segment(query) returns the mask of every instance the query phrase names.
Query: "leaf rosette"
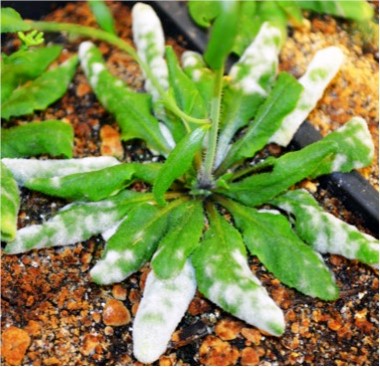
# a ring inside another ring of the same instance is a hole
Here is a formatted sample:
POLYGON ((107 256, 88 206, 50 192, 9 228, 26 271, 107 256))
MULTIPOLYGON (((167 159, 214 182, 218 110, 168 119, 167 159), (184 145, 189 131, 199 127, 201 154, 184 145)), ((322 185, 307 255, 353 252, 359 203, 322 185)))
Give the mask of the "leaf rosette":
MULTIPOLYGON (((8 157, 3 159, 2 189, 5 193, 1 234, 7 245, 4 253, 14 254, 47 247, 70 245, 101 233, 106 242, 102 257, 89 273, 97 284, 121 282, 150 261, 151 269, 134 325, 134 355, 143 363, 153 363, 165 351, 171 335, 183 316, 197 288, 202 294, 227 312, 275 336, 283 335, 285 328, 283 312, 251 270, 248 260, 252 254, 280 281, 306 295, 329 301, 340 297, 333 275, 319 253, 334 253, 371 265, 378 264, 378 244, 376 240, 324 211, 307 191, 291 189, 300 181, 338 171, 346 172, 369 165, 373 158, 374 148, 365 120, 354 116, 341 128, 303 149, 259 160, 259 154, 268 143, 287 146, 300 125, 314 108, 344 61, 342 50, 333 46, 317 51, 305 74, 298 80, 288 73, 278 73, 278 58, 283 37, 278 25, 283 19, 266 19, 269 10, 258 4, 263 22, 248 45, 239 38, 244 24, 238 22, 243 12, 254 12, 253 5, 232 1, 228 3, 206 2, 207 10, 198 21, 203 25, 213 25, 205 55, 188 51, 182 55, 182 66, 173 49, 165 45, 160 20, 149 5, 137 3, 132 10, 135 51, 117 41, 109 19, 98 21, 109 32, 101 37, 129 52, 139 63, 145 75, 145 92, 135 92, 109 71, 100 51, 88 40, 79 47, 80 63, 89 83, 100 102, 119 124, 123 140, 140 139, 151 149, 167 159, 162 163, 126 163, 107 157, 34 161, 18 158, 41 153, 33 150, 25 152, 15 144, 4 144, 8 157), (70 203, 45 223, 14 230, 19 202, 17 185, 65 199, 70 203), (224 75, 224 65, 228 55, 237 48, 245 50, 228 75, 224 75), (137 193, 131 186, 137 181, 143 182, 152 190, 137 193)), ((66 74, 55 68, 32 83, 41 85, 55 73, 68 84, 77 61, 72 58, 63 68, 69 68, 66 74)), ((5 101, 5 117, 16 115, 16 103, 26 91, 20 89, 5 101)), ((71 158, 66 137, 62 136, 62 147, 57 154, 71 158)), ((20 129, 5 133, 22 140, 24 131, 20 129)), ((288 2, 281 2, 281 12, 291 11, 288 2)), ((190 10, 194 13, 200 5, 190 1, 190 10)), ((68 28, 74 33, 85 34, 82 28, 68 28)), ((55 151, 48 144, 46 153, 54 155, 55 151)), ((20 114, 29 113, 31 109, 23 108, 20 114)), ((44 107, 37 104, 32 110, 44 107)))

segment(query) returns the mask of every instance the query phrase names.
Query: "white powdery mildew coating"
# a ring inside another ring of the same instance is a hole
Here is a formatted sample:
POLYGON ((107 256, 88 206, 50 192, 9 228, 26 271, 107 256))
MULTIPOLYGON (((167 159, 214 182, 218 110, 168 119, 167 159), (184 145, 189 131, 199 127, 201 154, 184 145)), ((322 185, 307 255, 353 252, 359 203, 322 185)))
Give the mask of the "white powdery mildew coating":
POLYGON ((242 278, 249 278, 254 281, 257 285, 261 285, 259 279, 254 276, 247 263, 247 259, 246 258, 240 251, 236 250, 235 250, 231 253, 232 257, 236 262, 239 267, 238 273, 237 275, 242 278))
POLYGON ((89 60, 91 56, 91 50, 96 47, 95 46, 92 42, 88 41, 86 41, 81 43, 78 50, 78 54, 80 61, 82 67, 85 72, 86 76, 88 76, 90 72, 89 64, 89 60))
POLYGON ((182 54, 181 59, 181 63, 184 69, 185 68, 192 68, 203 65, 202 64, 201 60, 202 56, 198 53, 193 51, 186 51, 182 54))
POLYGON ((252 94, 257 93, 266 97, 267 93, 266 90, 259 84, 260 78, 264 75, 272 72, 272 70, 276 70, 278 65, 278 56, 280 48, 279 44, 280 42, 281 34, 278 28, 273 26, 266 22, 262 25, 258 34, 252 43, 245 51, 238 63, 233 66, 230 72, 230 74, 234 88, 240 90, 245 94, 252 94), (248 65, 250 71, 244 75, 238 75, 241 73, 241 69, 246 70, 248 65))
POLYGON ((17 231, 15 240, 7 244, 6 253, 15 254, 27 251, 33 249, 38 249, 48 247, 69 245, 81 241, 87 240, 90 236, 104 231, 113 225, 118 216, 117 209, 104 212, 106 206, 104 202, 88 203, 82 205, 95 211, 87 214, 85 208, 80 208, 75 212, 70 213, 70 217, 63 218, 62 214, 72 208, 72 203, 65 207, 54 217, 48 221, 40 225, 34 225, 23 228, 17 231), (83 216, 86 216, 85 220, 83 222, 83 216))
MULTIPOLYGON (((347 130, 352 132, 352 136, 345 139, 351 145, 354 150, 363 149, 367 151, 367 160, 370 161, 373 159, 374 153, 374 145, 371 134, 369 130, 366 122, 363 118, 359 117, 354 117, 343 126, 335 131, 338 133, 345 134, 347 130)), ((340 154, 337 154, 335 159, 332 164, 333 169, 338 171, 346 162, 343 162, 343 159, 340 154)), ((366 166, 369 162, 353 161, 352 164, 353 168, 361 168, 366 166)))
MULTIPOLYGON (((138 3, 133 6, 132 13, 132 21, 133 37, 138 53, 142 60, 147 63, 158 80, 163 89, 167 90, 169 86, 168 77, 168 70, 166 62, 164 58, 165 46, 165 41, 161 22, 151 6, 142 3, 138 3)), ((154 102, 159 99, 159 93, 148 79, 145 84, 145 89, 152 94, 154 102)))
POLYGON ((159 128, 161 133, 165 139, 167 144, 170 148, 170 149, 174 149, 174 148, 176 145, 173 136, 168 128, 165 124, 161 123, 159 123, 159 128))
POLYGON ((251 273, 247 280, 255 283, 255 285, 244 282, 244 284, 240 284, 220 282, 215 282, 212 286, 208 294, 209 299, 221 307, 226 303, 234 310, 234 315, 246 322, 270 333, 277 336, 281 335, 285 327, 285 321, 282 311, 269 296, 266 290, 262 286, 258 285, 256 277, 251 273))
POLYGON ((183 269, 178 275, 173 278, 162 280, 156 277, 153 270, 148 276, 146 283, 143 297, 139 306, 133 326, 133 339, 134 343, 133 350, 134 356, 141 362, 146 364, 151 363, 158 359, 165 351, 170 340, 172 334, 185 313, 196 291, 196 284, 194 270, 188 259, 183 269))
MULTIPOLYGON (((342 221, 329 213, 322 213, 317 209, 306 205, 304 208, 310 216, 311 222, 317 230, 314 243, 311 244, 315 250, 321 253, 328 253, 341 255, 349 259, 356 259, 361 243, 350 238, 350 232, 357 232, 357 228, 342 221), (327 231, 328 227, 331 230, 327 231)), ((378 242, 374 237, 364 234, 362 234, 365 240, 369 242, 369 246, 372 247, 378 251, 378 242)))
POLYGON ((34 178, 46 178, 59 177, 77 173, 81 173, 99 170, 108 167, 116 165, 121 163, 116 158, 112 157, 86 157, 88 158, 75 159, 53 160, 18 159, 8 158, 2 159, 2 162, 9 168, 18 184, 22 186, 27 180, 34 178))
POLYGON ((316 105, 318 101, 322 96, 325 89, 338 71, 343 61, 344 57, 342 51, 336 47, 328 47, 317 52, 308 67, 306 73, 298 80, 304 89, 294 110, 284 118, 278 131, 271 137, 270 141, 278 144, 282 146, 287 146, 299 127, 316 105))

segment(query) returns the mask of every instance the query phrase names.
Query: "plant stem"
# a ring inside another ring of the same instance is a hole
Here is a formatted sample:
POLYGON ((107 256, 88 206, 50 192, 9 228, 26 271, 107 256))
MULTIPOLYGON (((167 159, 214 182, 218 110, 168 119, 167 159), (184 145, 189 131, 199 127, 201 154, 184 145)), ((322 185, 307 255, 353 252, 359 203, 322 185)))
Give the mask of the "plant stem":
POLYGON ((145 75, 152 83, 158 92, 165 105, 180 118, 188 122, 198 124, 204 124, 209 123, 209 119, 200 119, 188 115, 179 108, 173 98, 169 96, 165 90, 162 87, 155 76, 151 71, 151 69, 147 63, 142 60, 134 48, 127 42, 115 35, 99 29, 75 24, 66 23, 35 21, 28 21, 33 29, 46 32, 66 32, 71 34, 84 36, 95 39, 101 40, 113 45, 130 55, 141 67, 145 75))
POLYGON ((216 152, 220 118, 221 99, 222 95, 223 81, 224 67, 222 66, 221 68, 215 71, 215 77, 213 95, 211 102, 211 107, 210 116, 212 125, 209 134, 208 145, 203 168, 204 170, 202 180, 202 184, 204 184, 212 186, 213 182, 213 172, 216 152))

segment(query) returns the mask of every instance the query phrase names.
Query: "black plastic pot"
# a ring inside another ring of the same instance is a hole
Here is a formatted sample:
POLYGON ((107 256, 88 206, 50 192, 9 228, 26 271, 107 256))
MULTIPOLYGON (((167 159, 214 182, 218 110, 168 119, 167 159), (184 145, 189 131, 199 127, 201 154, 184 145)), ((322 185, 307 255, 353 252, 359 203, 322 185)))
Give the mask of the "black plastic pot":
MULTIPOLYGON (((377 190, 357 172, 349 173, 334 173, 323 177, 319 179, 321 185, 342 201, 346 208, 355 213, 369 230, 378 236, 379 230, 379 194, 377 190)), ((202 52, 205 48, 207 41, 207 36, 205 32, 194 24, 190 18, 187 11, 185 2, 179 1, 155 1, 150 3, 158 13, 162 21, 167 35, 177 36, 182 35, 190 49, 196 50, 202 52)), ((47 14, 54 9, 67 3, 66 1, 57 2, 43 1, 3 1, 1 6, 11 6, 20 12, 24 17, 37 19, 47 14)), ((291 142, 291 148, 299 149, 322 138, 321 134, 309 123, 305 120, 291 142)), ((134 1, 130 1, 127 5, 133 5, 134 1)), ((231 59, 230 64, 234 61, 231 59)))

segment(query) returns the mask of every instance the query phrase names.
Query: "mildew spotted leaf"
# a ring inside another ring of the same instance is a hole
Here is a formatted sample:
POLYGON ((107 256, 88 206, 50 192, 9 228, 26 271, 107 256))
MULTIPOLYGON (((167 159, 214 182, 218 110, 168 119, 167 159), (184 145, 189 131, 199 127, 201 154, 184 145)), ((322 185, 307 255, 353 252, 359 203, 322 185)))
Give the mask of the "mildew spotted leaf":
POLYGON ((346 223, 331 214, 326 212, 321 208, 313 197, 306 190, 296 190, 287 192, 287 193, 273 200, 272 203, 293 216, 294 220, 296 232, 304 241, 312 246, 316 251, 323 253, 328 253, 341 255, 349 259, 357 259, 366 264, 378 266, 379 258, 379 245, 378 240, 371 236, 360 232, 355 226, 346 223))
POLYGON ((133 325, 133 352, 135 357, 142 363, 151 363, 158 359, 166 350, 172 334, 185 313, 196 291, 196 284, 194 270, 189 259, 188 259, 179 273, 166 279, 162 279, 156 276, 155 272, 151 271, 147 278, 143 295, 133 325))

